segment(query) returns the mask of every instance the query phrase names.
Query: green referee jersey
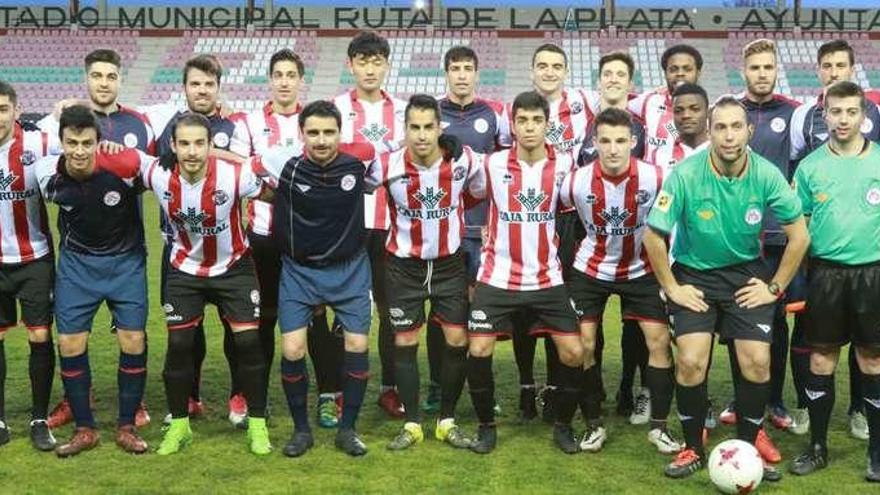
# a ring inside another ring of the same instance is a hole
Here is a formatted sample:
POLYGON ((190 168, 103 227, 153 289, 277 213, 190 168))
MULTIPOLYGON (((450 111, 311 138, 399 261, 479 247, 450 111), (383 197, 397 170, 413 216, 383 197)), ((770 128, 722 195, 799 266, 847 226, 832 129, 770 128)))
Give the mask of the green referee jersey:
POLYGON ((809 230, 811 237, 810 255, 822 259, 848 265, 866 264, 880 260, 880 147, 875 143, 869 143, 866 150, 857 156, 847 157, 836 155, 826 143, 802 160, 794 176, 794 186, 803 206, 804 214, 810 217, 809 230))
POLYGON ((738 177, 721 176, 710 161, 710 154, 708 149, 692 155, 675 167, 665 181, 648 217, 648 224, 657 231, 669 233, 676 229, 672 253, 676 261, 692 268, 702 270, 718 268, 755 260, 760 256, 760 236, 764 212, 769 208, 783 225, 792 223, 801 216, 801 207, 796 195, 777 167, 749 149, 746 166, 738 177))

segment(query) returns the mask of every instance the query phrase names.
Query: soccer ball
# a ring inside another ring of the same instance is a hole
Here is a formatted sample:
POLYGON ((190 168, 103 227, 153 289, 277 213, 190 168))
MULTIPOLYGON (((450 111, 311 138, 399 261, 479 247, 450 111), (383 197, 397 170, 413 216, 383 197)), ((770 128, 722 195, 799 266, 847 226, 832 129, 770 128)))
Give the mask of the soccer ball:
POLYGON ((763 461, 755 447, 751 444, 741 440, 731 439, 718 444, 712 451, 709 457, 708 468, 711 480, 720 491, 727 494, 745 494, 750 493, 757 489, 763 477, 763 461))

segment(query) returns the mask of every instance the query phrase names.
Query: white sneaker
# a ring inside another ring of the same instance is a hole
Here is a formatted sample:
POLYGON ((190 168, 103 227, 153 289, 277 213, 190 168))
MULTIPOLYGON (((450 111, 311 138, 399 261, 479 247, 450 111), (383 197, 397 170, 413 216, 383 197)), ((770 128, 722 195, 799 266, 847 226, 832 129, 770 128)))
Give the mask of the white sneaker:
POLYGON ((629 418, 629 422, 634 425, 641 425, 649 423, 651 413, 650 400, 650 391, 646 388, 643 387, 634 400, 634 409, 629 418))
POLYGON ((580 443, 580 450, 588 452, 597 452, 601 450, 607 438, 606 428, 599 426, 588 430, 584 434, 583 438, 580 443))
POLYGON ((660 428, 654 428, 649 431, 647 435, 648 441, 656 446, 659 452, 663 454, 673 454, 682 450, 683 446, 672 438, 666 429, 660 428))
POLYGON ((852 437, 862 440, 868 440, 869 436, 867 421, 865 415, 861 412, 856 412, 850 415, 850 433, 852 437))
POLYGON ((789 411, 793 421, 791 426, 787 430, 797 435, 804 435, 809 432, 810 424, 809 414, 806 408, 801 409, 795 408, 789 411))

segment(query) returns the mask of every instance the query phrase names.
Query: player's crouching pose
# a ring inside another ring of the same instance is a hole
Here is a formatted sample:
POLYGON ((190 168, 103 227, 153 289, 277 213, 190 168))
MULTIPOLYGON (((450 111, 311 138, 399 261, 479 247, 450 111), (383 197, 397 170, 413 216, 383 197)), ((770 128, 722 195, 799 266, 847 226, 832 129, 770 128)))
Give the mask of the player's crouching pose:
POLYGON ((677 453, 682 447, 667 433, 666 422, 672 398, 673 386, 669 335, 665 308, 659 294, 660 287, 642 248, 642 240, 646 227, 645 220, 664 179, 662 169, 631 157, 630 151, 634 142, 629 114, 624 110, 609 108, 598 114, 594 126, 596 130, 595 143, 598 159, 573 172, 562 184, 560 196, 563 205, 576 208, 587 233, 576 254, 569 289, 579 315, 581 336, 584 344, 584 373, 581 406, 588 423, 580 448, 586 451, 600 451, 606 438, 605 428, 601 424, 601 387, 594 357, 596 330, 610 295, 617 294, 621 297, 623 318, 637 321, 645 335, 649 356, 646 378, 651 400, 651 428, 647 437, 661 453, 677 453))
POLYGON ((164 307, 168 331, 168 346, 163 374, 169 410, 172 416, 171 424, 158 450, 159 455, 174 454, 191 442, 193 438, 187 406, 194 375, 193 354, 195 332, 203 318, 206 303, 215 304, 222 317, 232 328, 240 382, 249 407, 248 438, 250 452, 261 456, 272 452, 265 420, 266 395, 265 364, 258 333, 259 299, 255 271, 241 219, 241 198, 257 198, 262 190, 262 183, 249 167, 225 162, 209 155, 212 149, 211 124, 206 116, 189 112, 176 120, 172 131, 174 160, 157 159, 141 169, 144 185, 153 191, 170 224, 173 233, 164 307))

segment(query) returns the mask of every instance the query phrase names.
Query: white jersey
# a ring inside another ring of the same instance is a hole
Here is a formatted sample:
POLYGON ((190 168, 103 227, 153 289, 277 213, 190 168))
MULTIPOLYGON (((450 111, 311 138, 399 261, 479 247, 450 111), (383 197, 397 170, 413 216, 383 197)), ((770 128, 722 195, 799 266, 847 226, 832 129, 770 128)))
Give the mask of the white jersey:
POLYGON ((674 160, 673 155, 674 144, 678 136, 673 117, 672 97, 667 89, 648 91, 630 101, 628 105, 630 111, 637 116, 644 122, 646 134, 645 151, 645 161, 662 166, 674 160))
POLYGON ((173 236, 170 257, 171 265, 182 272, 201 277, 213 277, 223 274, 246 253, 249 247, 242 223, 240 198, 256 198, 261 192, 261 182, 248 164, 244 165, 232 164, 212 157, 208 159, 206 176, 195 184, 189 183, 181 177, 178 166, 169 171, 162 169, 155 160, 141 167, 141 174, 145 186, 154 192, 164 213, 170 220, 173 236))
POLYGON ((561 98, 549 103, 550 115, 545 137, 546 143, 552 145, 557 153, 570 153, 573 157, 577 157, 581 147, 589 137, 587 133, 595 116, 588 103, 589 95, 580 90, 563 90, 561 98))
POLYGON ((37 160, 49 155, 49 135, 36 131, 23 131, 19 125, 14 124, 11 139, 0 147, 0 264, 13 264, 26 263, 43 257, 52 253, 52 245, 48 219, 45 205, 42 199, 34 165, 37 160))
POLYGON ((441 159, 430 167, 423 167, 412 162, 408 148, 404 148, 394 152, 382 154, 369 168, 367 182, 372 185, 384 185, 389 195, 391 223, 386 248, 389 253, 402 258, 416 258, 431 260, 452 255, 458 251, 464 232, 464 215, 466 194, 475 199, 485 196, 485 177, 483 169, 483 157, 466 148, 459 159, 455 161, 441 159))
POLYGON ((581 242, 574 261, 574 268, 588 276, 607 281, 622 281, 635 279, 644 276, 652 271, 642 243, 646 227, 647 216, 662 185, 663 173, 660 167, 631 158, 628 171, 620 177, 606 177, 597 160, 575 171, 565 178, 561 192, 562 205, 575 207, 586 231, 586 236, 581 242))
POLYGON ((562 271, 557 254, 557 244, 555 222, 558 205, 559 189, 565 176, 574 168, 574 161, 569 153, 556 154, 551 146, 547 146, 547 158, 531 165, 517 159, 517 145, 510 149, 494 153, 486 159, 486 180, 489 197, 488 238, 481 251, 481 264, 477 278, 481 282, 504 290, 527 291, 549 288, 563 284, 562 271))
MULTIPOLYGON (((302 105, 297 105, 295 112, 288 115, 279 114, 272 111, 272 102, 270 101, 261 109, 248 113, 243 120, 249 133, 252 154, 265 155, 270 147, 298 148, 302 147, 302 139, 299 127, 298 118, 302 109, 302 105)), ((249 201, 247 207, 248 229, 255 234, 262 236, 271 236, 272 232, 273 212, 273 205, 269 202, 254 199, 249 201)))
POLYGON ((710 142, 708 139, 696 147, 692 148, 677 137, 674 141, 669 153, 663 155, 659 162, 654 164, 661 167, 667 174, 674 166, 695 153, 708 148, 710 142))
MULTIPOLYGON (((404 121, 406 102, 382 92, 382 99, 376 102, 365 102, 357 99, 355 89, 335 97, 333 102, 339 110, 342 118, 340 143, 370 143, 374 148, 377 155, 399 149, 402 145, 405 135, 404 121)), ((387 197, 383 187, 372 194, 365 195, 364 211, 366 228, 371 229, 387 230, 390 225, 387 197)))

